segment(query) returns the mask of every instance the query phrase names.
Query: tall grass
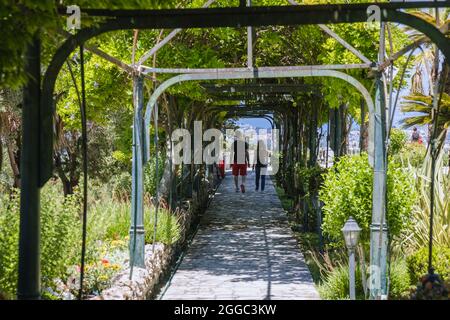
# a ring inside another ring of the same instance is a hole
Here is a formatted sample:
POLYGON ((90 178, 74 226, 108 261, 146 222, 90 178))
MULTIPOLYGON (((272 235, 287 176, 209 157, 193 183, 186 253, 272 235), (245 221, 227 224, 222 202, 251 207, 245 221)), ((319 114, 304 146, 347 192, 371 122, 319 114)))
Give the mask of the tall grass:
MULTIPOLYGON (((128 238, 129 234, 131 217, 131 206, 130 202, 104 201, 97 201, 90 205, 89 212, 88 237, 91 241, 95 241, 96 239, 117 240, 128 238)), ((156 241, 166 244, 173 244, 180 238, 181 228, 176 214, 169 212, 165 207, 160 207, 158 211, 156 241)), ((155 217, 155 207, 146 205, 144 212, 144 221, 145 237, 146 243, 152 243, 155 217)))
MULTIPOLYGON (((318 290, 320 295, 323 299, 330 300, 336 300, 349 299, 349 270, 348 266, 344 265, 339 265, 331 272, 326 275, 323 283, 319 285, 318 290)), ((362 284, 360 273, 360 268, 357 266, 355 273, 355 290, 357 300, 365 299, 362 284)))
MULTIPOLYGON (((422 167, 418 169, 410 168, 410 170, 415 171, 416 180, 416 188, 419 194, 417 201, 412 210, 410 228, 404 232, 397 244, 397 249, 408 254, 415 252, 428 245, 429 240, 430 220, 430 188, 431 166, 431 157, 428 151, 422 167)), ((444 152, 440 152, 436 162, 436 171, 434 193, 435 191, 435 201, 433 225, 433 244, 439 247, 450 247, 450 188, 449 177, 443 173, 443 158, 444 152)))

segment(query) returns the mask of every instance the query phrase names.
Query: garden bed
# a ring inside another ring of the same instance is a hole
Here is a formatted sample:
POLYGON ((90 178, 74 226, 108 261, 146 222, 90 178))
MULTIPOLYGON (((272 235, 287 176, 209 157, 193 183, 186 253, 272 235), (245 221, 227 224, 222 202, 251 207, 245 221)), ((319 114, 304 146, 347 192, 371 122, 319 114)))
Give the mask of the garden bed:
POLYGON ((153 295, 161 276, 167 269, 172 259, 173 247, 159 243, 154 246, 150 244, 145 246, 145 268, 134 267, 133 272, 132 279, 130 279, 130 268, 128 267, 117 274, 112 281, 112 286, 101 293, 99 297, 92 298, 96 300, 144 300, 149 298, 153 295))

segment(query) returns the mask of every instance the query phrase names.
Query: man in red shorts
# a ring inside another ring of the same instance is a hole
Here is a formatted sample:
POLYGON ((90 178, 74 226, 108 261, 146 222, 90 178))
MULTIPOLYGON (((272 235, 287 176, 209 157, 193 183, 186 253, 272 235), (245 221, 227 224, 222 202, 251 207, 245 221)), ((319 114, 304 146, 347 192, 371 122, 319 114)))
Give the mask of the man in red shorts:
POLYGON ((234 177, 235 186, 236 188, 236 192, 239 192, 238 181, 239 176, 243 177, 242 178, 242 182, 240 186, 241 193, 245 193, 245 184, 247 172, 247 166, 249 166, 249 145, 244 139, 242 132, 238 129, 235 134, 235 141, 233 142, 233 146, 231 151, 232 167, 232 173, 234 177))

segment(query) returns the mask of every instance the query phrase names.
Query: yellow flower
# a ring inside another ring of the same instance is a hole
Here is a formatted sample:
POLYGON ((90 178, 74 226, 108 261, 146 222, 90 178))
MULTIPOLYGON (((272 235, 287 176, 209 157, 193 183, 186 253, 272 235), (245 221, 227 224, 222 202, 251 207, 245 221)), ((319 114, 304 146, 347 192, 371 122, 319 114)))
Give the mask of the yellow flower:
POLYGON ((102 281, 107 281, 108 279, 109 278, 105 275, 101 275, 100 277, 99 275, 99 280, 102 281))
POLYGON ((110 266, 114 271, 118 271, 121 267, 121 266, 117 264, 113 264, 110 266))
POLYGON ((111 244, 112 247, 120 247, 124 245, 124 241, 120 240, 112 240, 110 244, 111 244))

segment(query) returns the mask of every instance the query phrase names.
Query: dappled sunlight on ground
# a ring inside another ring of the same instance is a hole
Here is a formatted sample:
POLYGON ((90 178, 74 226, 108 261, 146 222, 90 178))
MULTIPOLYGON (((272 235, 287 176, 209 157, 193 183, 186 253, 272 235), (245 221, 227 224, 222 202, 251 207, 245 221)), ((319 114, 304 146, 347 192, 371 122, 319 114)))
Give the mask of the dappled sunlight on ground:
POLYGON ((255 192, 254 187, 254 174, 249 170, 245 194, 235 192, 234 188, 233 177, 228 174, 220 187, 202 220, 199 231, 181 264, 160 298, 165 299, 320 299, 307 266, 288 225, 287 219, 274 188, 271 180, 267 179, 265 192, 255 192))

